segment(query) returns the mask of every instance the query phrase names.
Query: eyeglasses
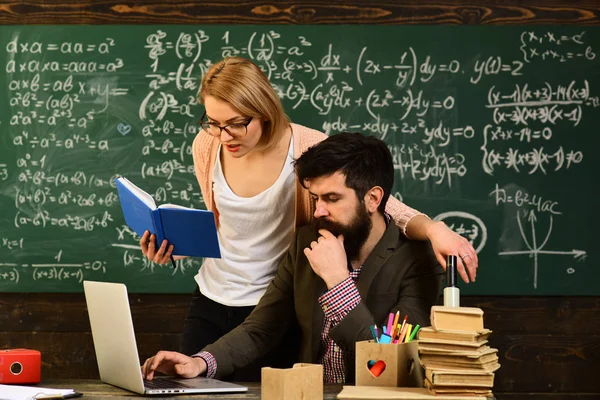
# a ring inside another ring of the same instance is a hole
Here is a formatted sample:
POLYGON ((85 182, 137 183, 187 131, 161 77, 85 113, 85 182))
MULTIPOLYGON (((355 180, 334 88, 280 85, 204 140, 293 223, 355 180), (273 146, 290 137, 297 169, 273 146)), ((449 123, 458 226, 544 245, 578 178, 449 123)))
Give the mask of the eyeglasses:
POLYGON ((216 124, 205 121, 206 111, 205 111, 202 117, 200 122, 202 130, 212 136, 216 137, 220 137, 223 129, 231 136, 236 138, 244 136, 247 134, 247 127, 252 121, 254 117, 250 117, 245 123, 235 123, 227 125, 223 127, 216 124))

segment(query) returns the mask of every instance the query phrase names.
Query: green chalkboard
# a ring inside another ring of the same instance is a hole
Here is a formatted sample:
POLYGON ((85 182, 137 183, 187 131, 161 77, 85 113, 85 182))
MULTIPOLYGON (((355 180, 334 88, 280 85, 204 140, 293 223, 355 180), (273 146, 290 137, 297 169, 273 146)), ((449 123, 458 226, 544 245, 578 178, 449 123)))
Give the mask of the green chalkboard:
POLYGON ((294 122, 333 134, 346 130, 376 135, 390 144, 397 170, 395 195, 410 205, 445 223, 474 242, 481 263, 476 283, 461 286, 465 294, 599 295, 598 253, 591 245, 599 220, 593 186, 599 170, 597 127, 600 123, 598 88, 600 84, 600 29, 596 27, 528 26, 238 26, 139 26, 0 26, 0 86, 4 92, 0 107, 0 291, 81 292, 83 279, 125 282, 132 292, 191 292, 201 260, 185 260, 175 269, 146 262, 137 246, 138 239, 124 224, 112 178, 122 174, 155 196, 158 201, 204 208, 192 165, 191 146, 203 108, 194 102, 201 77, 211 63, 231 54, 251 58, 266 71, 294 122))

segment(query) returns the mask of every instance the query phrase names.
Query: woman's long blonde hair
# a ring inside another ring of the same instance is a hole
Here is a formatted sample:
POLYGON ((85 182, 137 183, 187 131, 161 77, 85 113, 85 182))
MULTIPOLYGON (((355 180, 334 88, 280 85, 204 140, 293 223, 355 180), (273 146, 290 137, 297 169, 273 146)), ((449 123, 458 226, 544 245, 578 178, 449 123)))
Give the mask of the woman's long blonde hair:
POLYGON ((285 113, 280 99, 275 92, 266 76, 256 64, 249 60, 241 57, 228 57, 211 66, 204 77, 198 96, 199 103, 203 104, 206 97, 210 96, 227 103, 243 116, 261 118, 263 122, 261 138, 258 143, 259 147, 266 148, 273 146, 290 123, 289 119, 285 113))

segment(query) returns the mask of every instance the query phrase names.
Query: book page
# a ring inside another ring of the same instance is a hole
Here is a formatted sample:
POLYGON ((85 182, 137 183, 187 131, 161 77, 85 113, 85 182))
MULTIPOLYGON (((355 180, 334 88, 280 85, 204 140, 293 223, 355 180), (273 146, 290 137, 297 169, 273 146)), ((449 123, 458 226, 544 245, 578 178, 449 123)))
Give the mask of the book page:
POLYGON ((192 208, 191 208, 174 204, 167 203, 159 206, 157 207, 160 208, 167 209, 165 208, 175 209, 194 210, 196 209, 192 208))
POLYGON ((149 207, 152 209, 157 209, 156 204, 152 196, 146 192, 135 185, 126 178, 121 177, 117 179, 125 186, 149 207))
POLYGON ((1 398, 8 400, 22 400, 39 399, 60 396, 60 397, 67 396, 74 393, 74 389, 53 389, 41 387, 8 385, 0 385, 1 398))

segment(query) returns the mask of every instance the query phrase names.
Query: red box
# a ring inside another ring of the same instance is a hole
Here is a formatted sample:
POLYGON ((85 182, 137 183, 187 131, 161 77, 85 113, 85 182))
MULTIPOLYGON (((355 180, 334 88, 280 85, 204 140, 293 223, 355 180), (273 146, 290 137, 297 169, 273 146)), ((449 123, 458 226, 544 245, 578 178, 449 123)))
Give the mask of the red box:
POLYGON ((41 378, 41 354, 38 350, 22 349, 10 349, 8 350, 0 350, 0 384, 35 384, 40 382, 41 378))

